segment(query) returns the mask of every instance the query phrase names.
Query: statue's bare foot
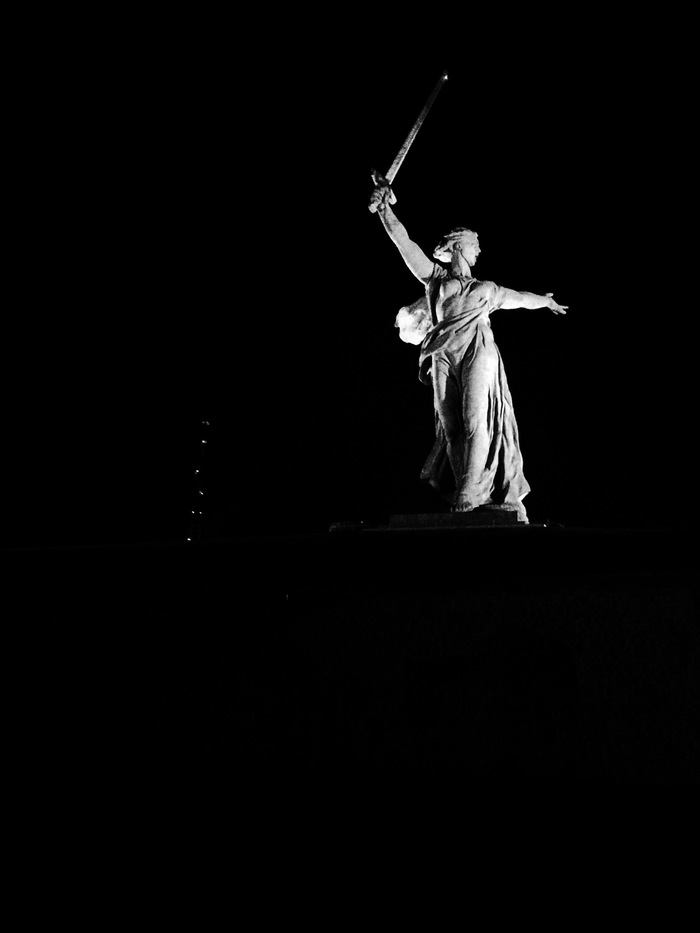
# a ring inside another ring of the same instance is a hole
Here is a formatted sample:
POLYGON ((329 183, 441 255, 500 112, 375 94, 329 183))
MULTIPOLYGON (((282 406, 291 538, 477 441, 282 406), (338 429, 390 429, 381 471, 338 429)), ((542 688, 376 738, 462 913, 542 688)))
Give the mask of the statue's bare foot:
POLYGON ((451 511, 454 512, 459 512, 463 513, 473 511, 475 507, 468 502, 458 500, 453 503, 451 511))

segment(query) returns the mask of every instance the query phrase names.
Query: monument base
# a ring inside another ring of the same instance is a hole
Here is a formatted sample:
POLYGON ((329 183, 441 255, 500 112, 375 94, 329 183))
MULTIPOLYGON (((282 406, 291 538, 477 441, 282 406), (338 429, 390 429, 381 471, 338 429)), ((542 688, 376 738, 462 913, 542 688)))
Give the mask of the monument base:
POLYGON ((527 527, 529 522, 520 520, 521 513, 513 509, 496 506, 485 506, 466 512, 457 512, 418 514, 390 515, 389 528, 404 529, 429 529, 508 526, 509 527, 527 527))

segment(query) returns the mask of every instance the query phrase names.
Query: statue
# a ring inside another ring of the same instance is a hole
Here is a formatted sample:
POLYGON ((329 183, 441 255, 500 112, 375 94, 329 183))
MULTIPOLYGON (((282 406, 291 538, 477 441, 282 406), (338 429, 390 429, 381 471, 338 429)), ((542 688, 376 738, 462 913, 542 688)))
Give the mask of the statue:
POLYGON ((474 278, 471 273, 480 251, 477 234, 464 226, 451 230, 434 248, 432 261, 412 239, 390 205, 397 201, 387 179, 375 173, 375 185, 368 208, 377 215, 410 270, 425 287, 425 295, 414 304, 401 308, 395 320, 402 340, 420 346, 419 379, 433 388, 436 423, 435 444, 420 474, 449 501, 453 512, 467 512, 486 506, 515 512, 519 523, 528 523, 523 499, 531 489, 524 475, 516 418, 502 360, 493 335, 488 316, 499 308, 549 308, 556 314, 566 314, 566 306, 558 305, 550 292, 543 296, 511 289, 474 278))

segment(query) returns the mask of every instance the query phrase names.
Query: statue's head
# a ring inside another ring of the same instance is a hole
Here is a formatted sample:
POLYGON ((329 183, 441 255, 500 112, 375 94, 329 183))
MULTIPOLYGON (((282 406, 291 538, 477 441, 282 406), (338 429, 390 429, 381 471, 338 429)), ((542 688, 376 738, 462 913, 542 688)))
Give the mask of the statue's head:
POLYGON ((456 227, 444 236, 436 247, 433 254, 438 261, 451 262, 454 250, 461 252, 468 264, 473 267, 480 252, 478 236, 475 232, 465 227, 456 227))

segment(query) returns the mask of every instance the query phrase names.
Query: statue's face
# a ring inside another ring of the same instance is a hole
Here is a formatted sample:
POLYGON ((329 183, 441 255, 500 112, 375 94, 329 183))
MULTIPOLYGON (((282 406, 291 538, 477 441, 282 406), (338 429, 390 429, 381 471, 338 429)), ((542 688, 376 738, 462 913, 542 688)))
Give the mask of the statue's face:
POLYGON ((460 234, 449 234, 442 238, 434 250, 433 255, 436 260, 443 262, 451 262, 453 253, 456 248, 460 252, 471 267, 475 264, 478 254, 477 250, 471 241, 460 234))

